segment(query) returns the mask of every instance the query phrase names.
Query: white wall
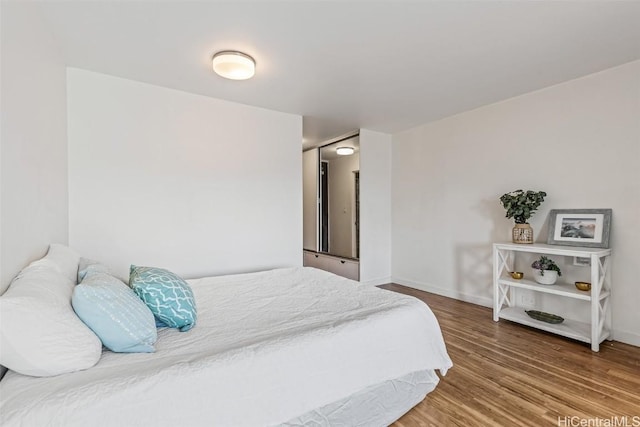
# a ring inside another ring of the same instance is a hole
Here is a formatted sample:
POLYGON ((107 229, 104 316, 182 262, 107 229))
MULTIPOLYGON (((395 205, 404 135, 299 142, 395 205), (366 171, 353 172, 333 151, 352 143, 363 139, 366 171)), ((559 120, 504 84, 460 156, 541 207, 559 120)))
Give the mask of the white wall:
POLYGON ((187 277, 238 272, 284 266, 302 266, 302 162, 300 146, 302 135, 302 117, 243 105, 76 69, 68 69, 70 244, 84 255, 108 263, 120 276, 127 277, 130 263, 163 267, 187 277))
POLYGON ((367 284, 378 285, 391 282, 391 176, 392 154, 391 135, 372 131, 365 129, 360 129, 360 281, 367 284))
POLYGON ((66 78, 64 62, 52 36, 40 16, 36 6, 29 3, 1 2, 1 60, 0 189, 0 293, 4 292, 11 280, 27 263, 44 255, 50 242, 67 243, 68 227, 67 158, 66 131, 66 78))
POLYGON ((441 294, 489 305, 491 296, 491 278, 490 255, 492 241, 509 241, 512 222, 505 218, 498 199, 503 193, 520 188, 547 191, 548 197, 531 221, 537 241, 545 241, 548 210, 555 208, 612 208, 613 288, 612 301, 614 338, 640 346, 640 311, 638 307, 638 274, 637 259, 640 252, 640 119, 640 60, 628 64, 409 130, 393 136, 392 241, 393 281, 441 294))

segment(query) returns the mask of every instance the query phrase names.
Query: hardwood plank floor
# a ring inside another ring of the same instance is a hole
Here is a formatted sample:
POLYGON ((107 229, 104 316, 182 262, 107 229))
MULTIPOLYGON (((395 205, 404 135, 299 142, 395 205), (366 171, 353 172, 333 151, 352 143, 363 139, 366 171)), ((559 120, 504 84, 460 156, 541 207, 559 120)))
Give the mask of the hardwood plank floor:
POLYGON ((564 427, 583 426, 640 426, 640 348, 613 341, 604 341, 598 353, 591 352, 589 345, 503 320, 493 322, 491 309, 394 284, 379 287, 419 298, 428 304, 438 319, 454 367, 442 378, 438 387, 419 404, 395 423, 394 427, 435 426, 558 426, 564 427))

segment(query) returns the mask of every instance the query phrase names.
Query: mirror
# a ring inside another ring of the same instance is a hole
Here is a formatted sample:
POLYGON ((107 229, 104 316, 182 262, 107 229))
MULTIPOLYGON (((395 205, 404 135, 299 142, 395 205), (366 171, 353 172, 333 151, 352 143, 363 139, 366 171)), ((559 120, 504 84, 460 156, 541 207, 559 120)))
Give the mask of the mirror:
POLYGON ((359 138, 358 135, 323 146, 319 150, 318 215, 318 251, 342 257, 359 258, 359 235, 360 231, 359 216, 359 138))

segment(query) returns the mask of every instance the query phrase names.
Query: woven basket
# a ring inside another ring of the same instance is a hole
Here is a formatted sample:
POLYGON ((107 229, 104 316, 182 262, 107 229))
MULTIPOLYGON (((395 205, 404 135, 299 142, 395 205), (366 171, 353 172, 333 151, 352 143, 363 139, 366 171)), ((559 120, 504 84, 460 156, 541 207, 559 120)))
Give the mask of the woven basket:
POLYGON ((516 224, 512 230, 512 239, 514 243, 523 244, 533 244, 533 230, 529 224, 525 223, 526 224, 516 224))

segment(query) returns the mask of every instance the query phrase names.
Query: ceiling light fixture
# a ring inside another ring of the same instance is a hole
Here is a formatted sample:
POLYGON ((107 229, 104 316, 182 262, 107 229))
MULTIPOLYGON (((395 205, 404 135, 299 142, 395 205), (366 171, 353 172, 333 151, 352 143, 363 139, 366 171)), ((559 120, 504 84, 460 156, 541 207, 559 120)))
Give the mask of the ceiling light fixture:
POLYGON ((339 155, 352 155, 354 152, 354 148, 350 147, 340 147, 336 148, 336 153, 339 155))
POLYGON ((238 51, 222 51, 217 53, 213 57, 213 70, 222 77, 234 80, 245 80, 254 76, 255 72, 255 60, 250 56, 238 51))

